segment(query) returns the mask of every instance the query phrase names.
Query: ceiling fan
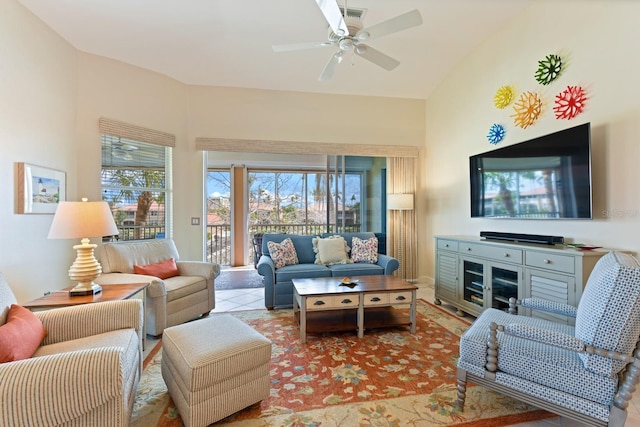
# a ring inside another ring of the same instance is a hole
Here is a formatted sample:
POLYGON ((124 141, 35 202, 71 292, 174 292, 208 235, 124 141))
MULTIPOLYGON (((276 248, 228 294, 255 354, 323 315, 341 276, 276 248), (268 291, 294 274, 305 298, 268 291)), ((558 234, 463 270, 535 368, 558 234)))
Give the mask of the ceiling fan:
POLYGON ((361 23, 365 10, 359 9, 347 9, 346 2, 342 11, 336 0, 315 0, 329 25, 328 34, 328 41, 318 42, 297 43, 271 46, 274 52, 283 52, 332 46, 339 48, 330 58, 319 77, 320 82, 331 79, 339 63, 343 60, 346 53, 351 52, 389 71, 397 67, 400 63, 395 59, 379 51, 364 43, 366 41, 401 31, 422 24, 422 18, 420 13, 417 9, 403 14, 366 28, 361 23))

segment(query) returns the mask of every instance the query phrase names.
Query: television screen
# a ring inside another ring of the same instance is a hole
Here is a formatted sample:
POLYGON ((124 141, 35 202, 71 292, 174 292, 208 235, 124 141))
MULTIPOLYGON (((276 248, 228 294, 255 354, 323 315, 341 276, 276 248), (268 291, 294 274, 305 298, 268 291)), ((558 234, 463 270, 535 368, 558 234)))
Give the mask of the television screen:
POLYGON ((470 157, 471 209, 471 217, 534 219, 588 219, 592 218, 591 194, 590 123, 578 126, 502 148, 470 157))

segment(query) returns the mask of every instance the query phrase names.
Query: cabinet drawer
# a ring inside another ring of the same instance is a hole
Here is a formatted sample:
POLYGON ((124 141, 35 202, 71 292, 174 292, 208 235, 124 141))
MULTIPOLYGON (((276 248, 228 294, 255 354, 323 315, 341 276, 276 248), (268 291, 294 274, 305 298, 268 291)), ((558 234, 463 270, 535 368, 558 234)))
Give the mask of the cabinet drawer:
POLYGON ((468 243, 461 243, 460 248, 461 254, 471 254, 492 260, 504 262, 518 263, 521 264, 523 259, 523 251, 518 249, 504 248, 480 244, 468 243))
POLYGON ((527 266, 573 274, 575 272, 574 261, 574 257, 570 256, 531 251, 526 251, 525 258, 525 262, 527 266))
POLYGON ((389 293, 364 293, 364 306, 368 306, 385 305, 389 304, 389 293))
POLYGON ((405 291, 401 292, 388 293, 389 299, 389 303, 392 304, 404 304, 411 303, 412 301, 412 292, 410 291, 405 291))
POLYGON ((437 249, 453 251, 458 251, 458 242, 456 241, 450 240, 446 240, 438 239, 437 242, 437 249))

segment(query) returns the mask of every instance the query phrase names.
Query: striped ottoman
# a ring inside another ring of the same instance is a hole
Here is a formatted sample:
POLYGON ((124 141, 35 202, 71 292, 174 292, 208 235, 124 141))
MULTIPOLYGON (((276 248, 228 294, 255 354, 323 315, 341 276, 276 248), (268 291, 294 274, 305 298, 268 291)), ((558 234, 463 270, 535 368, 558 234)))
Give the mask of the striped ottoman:
POLYGON ((270 390, 269 367, 271 355, 271 342, 259 333, 241 321, 229 315, 215 315, 206 318, 164 329, 162 340, 162 357, 161 372, 171 397, 180 414, 185 426, 205 426, 224 418, 269 396, 270 390))

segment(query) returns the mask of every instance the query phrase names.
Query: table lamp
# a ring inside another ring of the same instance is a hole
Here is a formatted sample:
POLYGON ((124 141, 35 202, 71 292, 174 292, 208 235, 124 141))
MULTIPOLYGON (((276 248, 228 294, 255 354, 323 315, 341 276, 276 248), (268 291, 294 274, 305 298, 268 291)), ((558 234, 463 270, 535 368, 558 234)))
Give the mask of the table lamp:
POLYGON ((73 282, 77 282, 76 286, 70 290, 70 295, 90 295, 98 293, 102 290, 101 286, 93 282, 103 272, 100 264, 93 254, 97 244, 91 244, 89 238, 117 235, 119 232, 113 218, 112 213, 107 202, 101 201, 89 202, 84 197, 81 202, 60 202, 56 210, 48 236, 49 239, 81 239, 81 244, 73 246, 77 253, 77 257, 69 270, 69 276, 73 282))

